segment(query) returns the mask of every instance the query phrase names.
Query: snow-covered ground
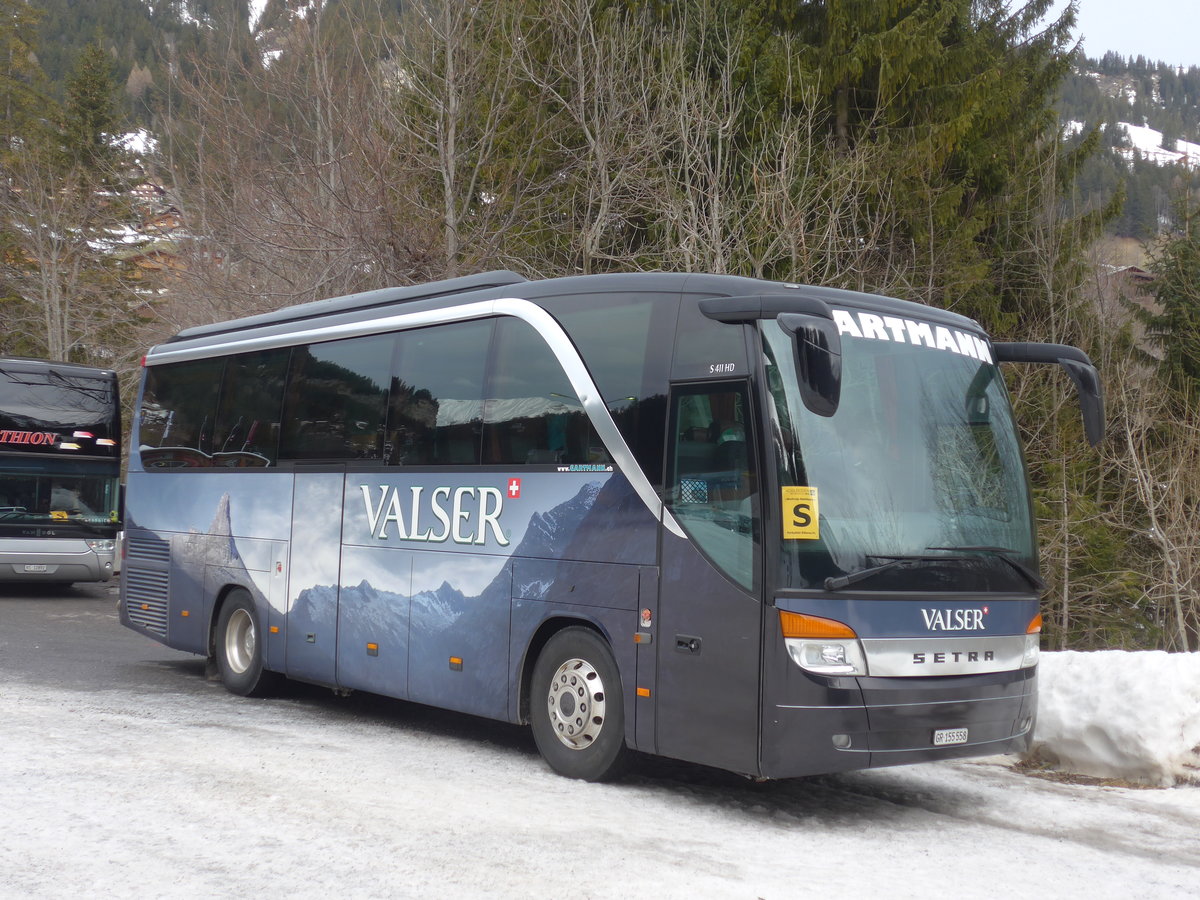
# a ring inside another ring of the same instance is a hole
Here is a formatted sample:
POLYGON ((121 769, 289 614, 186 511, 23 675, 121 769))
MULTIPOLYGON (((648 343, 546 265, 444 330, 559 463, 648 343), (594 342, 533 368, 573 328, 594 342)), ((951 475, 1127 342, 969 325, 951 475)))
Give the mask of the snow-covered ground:
MULTIPOLYGON (((358 695, 345 702, 316 692, 266 701, 241 699, 202 679, 198 662, 184 662, 169 689, 131 691, 98 683, 80 691, 0 679, 0 896, 7 897, 372 897, 941 897, 1052 896, 1058 898, 1195 897, 1200 878, 1200 785, 1151 790, 1063 782, 1020 774, 1007 759, 925 765, 759 785, 711 770, 651 760, 623 783, 594 785, 559 778, 540 763, 525 730, 358 695)), ((1094 696, 1073 718, 1096 721, 1107 738, 1147 727, 1165 670, 1159 662, 1080 654, 1045 654, 1048 711, 1094 696)), ((1174 682, 1179 703, 1159 704, 1169 720, 1196 723, 1195 686, 1174 682)), ((1194 677, 1193 658, 1178 656, 1177 678, 1194 677)))

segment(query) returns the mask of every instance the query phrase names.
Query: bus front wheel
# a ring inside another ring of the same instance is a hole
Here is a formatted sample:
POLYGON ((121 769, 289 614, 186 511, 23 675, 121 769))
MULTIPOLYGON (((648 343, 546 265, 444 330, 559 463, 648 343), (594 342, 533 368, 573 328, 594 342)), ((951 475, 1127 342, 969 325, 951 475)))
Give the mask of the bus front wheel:
POLYGON ((606 642, 591 629, 570 626, 552 636, 539 655, 532 674, 530 702, 532 731, 540 753, 553 770, 564 776, 591 781, 603 781, 617 777, 627 766, 631 754, 625 743, 622 691, 616 662, 606 642))
POLYGON ((276 684, 278 676, 263 669, 263 648, 253 600, 244 589, 236 589, 229 594, 218 617, 215 639, 215 656, 222 683, 232 693, 243 696, 260 696, 269 692, 276 684))

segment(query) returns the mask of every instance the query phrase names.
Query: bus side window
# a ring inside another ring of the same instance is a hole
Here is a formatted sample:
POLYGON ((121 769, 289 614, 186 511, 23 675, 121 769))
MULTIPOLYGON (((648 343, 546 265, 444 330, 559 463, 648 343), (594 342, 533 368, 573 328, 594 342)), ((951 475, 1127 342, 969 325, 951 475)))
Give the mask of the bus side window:
POLYGON ((753 524, 758 487, 747 437, 749 405, 744 387, 725 384, 685 386, 674 389, 671 406, 669 471, 667 498, 670 509, 702 550, 733 579, 748 588, 753 582, 754 549, 759 539, 753 524))
POLYGON ((196 361, 148 367, 142 407, 139 434, 141 445, 139 449, 144 467, 152 468, 211 467, 218 392, 222 382, 225 359, 204 359, 196 361))
POLYGON ((231 467, 261 467, 275 465, 279 439, 279 422, 283 400, 284 382, 291 350, 286 348, 244 354, 230 358, 227 365, 214 434, 214 465, 231 467))
POLYGON ((378 459, 382 456, 384 419, 395 343, 394 335, 374 335, 366 337, 312 344, 294 350, 284 409, 284 425, 279 457, 286 459, 324 459, 333 460, 378 459))
POLYGON ((485 464, 543 465, 548 464, 607 462, 601 443, 593 432, 583 407, 560 364, 541 336, 527 323, 514 319, 502 319, 498 323, 492 364, 484 406, 483 459, 485 464))
POLYGON ((479 465, 483 382, 493 326, 491 322, 466 322, 401 332, 392 382, 385 440, 385 458, 390 465, 479 465))

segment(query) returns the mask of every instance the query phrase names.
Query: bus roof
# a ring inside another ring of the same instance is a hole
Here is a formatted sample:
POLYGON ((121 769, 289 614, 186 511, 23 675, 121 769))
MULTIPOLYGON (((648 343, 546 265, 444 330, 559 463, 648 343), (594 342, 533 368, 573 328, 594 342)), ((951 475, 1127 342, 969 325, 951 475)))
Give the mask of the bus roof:
POLYGON ((419 300, 426 300, 484 290, 490 288, 525 282, 525 278, 511 271, 499 270, 423 284, 386 288, 320 300, 283 308, 272 312, 186 329, 169 339, 168 343, 218 335, 262 326, 313 319, 353 311, 382 307, 419 300))
POLYGON ((0 361, 0 371, 28 374, 45 373, 53 370, 76 377, 93 377, 106 379, 115 377, 115 371, 107 369, 66 362, 20 357, 2 357, 0 361))
POLYGON ((977 322, 953 312, 915 302, 837 288, 771 281, 731 275, 684 273, 644 272, 570 276, 531 281, 512 271, 500 270, 418 285, 386 288, 290 306, 268 313, 186 329, 149 351, 150 358, 183 342, 198 348, 227 343, 231 335, 255 332, 255 336, 282 335, 295 330, 365 320, 388 312, 390 307, 413 304, 413 308, 422 310, 515 295, 506 288, 520 284, 519 296, 532 301, 567 294, 610 293, 614 291, 680 293, 709 297, 733 297, 769 294, 786 300, 786 294, 823 301, 827 304, 849 306, 889 315, 916 317, 957 328, 984 331, 977 322))

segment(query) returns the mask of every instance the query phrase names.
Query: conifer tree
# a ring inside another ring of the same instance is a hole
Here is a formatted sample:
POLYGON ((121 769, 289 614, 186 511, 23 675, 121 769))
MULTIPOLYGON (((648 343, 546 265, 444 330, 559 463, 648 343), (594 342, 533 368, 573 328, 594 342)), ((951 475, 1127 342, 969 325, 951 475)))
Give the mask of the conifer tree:
POLYGON ((118 125, 112 64, 108 55, 98 43, 91 43, 85 47, 67 81, 67 97, 58 131, 58 136, 64 165, 69 168, 78 167, 82 173, 102 179, 110 177, 118 158, 118 151, 113 140, 118 125))
POLYGON ((40 17, 37 11, 24 0, 0 0, 0 114, 3 118, 3 132, 0 136, 0 153, 11 152, 14 139, 25 133, 42 109, 41 95, 42 75, 34 54, 35 30, 40 17))
POLYGON ((1169 383, 1193 398, 1200 397, 1200 209, 1192 198, 1185 195, 1176 204, 1177 231, 1163 241, 1154 253, 1150 268, 1155 275, 1154 294, 1162 312, 1151 320, 1152 330, 1162 349, 1164 374, 1169 383))

